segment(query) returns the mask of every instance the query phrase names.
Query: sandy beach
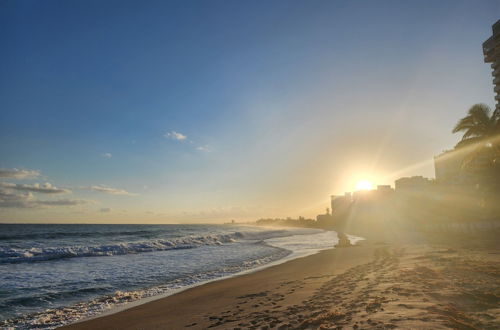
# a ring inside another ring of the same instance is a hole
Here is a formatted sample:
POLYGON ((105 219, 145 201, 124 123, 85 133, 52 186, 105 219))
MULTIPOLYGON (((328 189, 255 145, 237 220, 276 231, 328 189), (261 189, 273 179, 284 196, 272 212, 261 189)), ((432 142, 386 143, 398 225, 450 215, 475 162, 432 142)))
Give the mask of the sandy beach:
POLYGON ((399 328, 440 329, 444 328, 463 329, 498 329, 500 325, 500 252, 494 240, 476 241, 459 240, 460 243, 419 243, 403 244, 372 240, 367 240, 358 246, 326 250, 314 255, 294 260, 253 273, 202 285, 165 298, 134 307, 124 311, 64 327, 64 329, 281 329, 382 329, 399 328))

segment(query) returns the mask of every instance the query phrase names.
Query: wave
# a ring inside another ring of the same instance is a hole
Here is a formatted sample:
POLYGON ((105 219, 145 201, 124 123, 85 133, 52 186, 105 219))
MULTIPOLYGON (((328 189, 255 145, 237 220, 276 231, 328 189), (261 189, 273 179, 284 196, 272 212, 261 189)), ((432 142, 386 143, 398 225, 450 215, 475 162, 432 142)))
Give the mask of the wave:
POLYGON ((130 236, 140 236, 155 235, 156 233, 151 231, 143 230, 138 231, 129 231, 107 232, 51 232, 31 233, 12 235, 8 235, 0 234, 0 241, 11 240, 18 240, 41 239, 47 239, 70 238, 79 238, 77 237, 85 238, 89 237, 130 236))
MULTIPOLYGON (((4 291, 10 299, 0 300, 0 310, 6 311, 0 318, 0 328, 33 329, 53 329, 89 316, 97 315, 109 309, 141 299, 160 295, 171 294, 177 290, 267 265, 278 260, 285 260, 288 256, 297 257, 295 250, 307 250, 301 245, 310 245, 312 241, 315 250, 320 242, 328 242, 327 246, 333 246, 334 242, 331 233, 316 229, 294 228, 277 228, 246 226, 220 226, 203 228, 204 232, 184 234, 176 230, 163 231, 165 236, 119 238, 120 242, 104 238, 83 243, 79 246, 81 240, 69 240, 56 241, 62 247, 54 247, 26 245, 12 245, 10 250, 0 243, 0 270, 5 268, 9 271, 10 263, 24 263, 22 267, 42 270, 41 275, 52 274, 52 265, 56 274, 66 274, 66 263, 56 259, 77 258, 72 262, 84 265, 88 260, 77 257, 129 254, 137 254, 147 264, 153 264, 148 260, 154 260, 155 267, 149 267, 145 276, 142 266, 141 271, 128 273, 126 278, 107 278, 108 270, 122 269, 127 258, 97 258, 92 261, 99 265, 110 265, 102 272, 107 277, 98 276, 92 279, 85 276, 63 276, 63 280, 48 284, 44 281, 38 281, 41 285, 35 284, 35 288, 11 288, 10 282, 6 283, 8 291, 4 291), (190 256, 199 256, 198 253, 204 256, 202 267, 191 268, 189 262, 182 265, 187 268, 180 272, 169 266, 165 269, 164 265, 169 265, 190 256), (144 252, 179 249, 190 249, 180 256, 176 253, 165 253, 158 259, 156 255, 140 254, 144 252), (53 263, 40 261, 54 259, 53 263), (212 249, 220 244, 225 247, 212 249), (163 264, 160 260, 170 260, 163 264), (171 238, 176 232, 178 237, 171 238), (295 235, 307 235, 302 238, 295 235), (310 234, 321 234, 316 236, 310 234)), ((96 271, 100 274, 101 268, 96 266, 96 271)), ((21 276, 18 281, 22 281, 26 277, 21 276)), ((132 257, 134 263, 137 258, 132 257)))
POLYGON ((107 244, 88 246, 77 245, 54 247, 38 247, 24 248, 0 247, 0 264, 11 263, 16 263, 37 262, 51 260, 81 257, 96 257, 122 255, 144 253, 148 252, 195 248, 203 246, 211 246, 232 243, 238 240, 246 240, 261 241, 271 238, 282 237, 300 234, 308 234, 319 230, 296 229, 292 230, 288 229, 275 229, 277 230, 257 231, 242 231, 226 234, 198 236, 190 236, 173 239, 157 239, 153 240, 107 244))
POLYGON ((234 233, 240 238, 248 240, 264 240, 273 238, 284 237, 295 235, 303 235, 319 233, 324 231, 320 229, 304 228, 286 228, 282 229, 274 229, 263 231, 246 231, 234 233))
POLYGON ((212 235, 193 237, 185 237, 176 239, 166 240, 159 239, 155 240, 135 242, 108 244, 89 246, 77 246, 45 247, 41 248, 35 247, 27 249, 13 248, 4 248, 0 247, 0 263, 16 263, 31 262, 80 257, 88 257, 107 256, 131 254, 179 249, 188 249, 206 245, 220 245, 234 242, 236 238, 234 234, 227 234, 225 235, 212 235))
POLYGON ((175 239, 160 239, 131 242, 122 242, 118 243, 86 246, 77 245, 54 247, 38 247, 24 248, 0 247, 0 264, 33 262, 82 257, 99 257, 143 253, 148 252, 196 248, 201 246, 220 245, 228 243, 232 243, 238 240, 251 240, 260 241, 271 238, 310 233, 310 230, 281 230, 256 231, 242 231, 226 234, 199 236, 192 236, 182 237, 175 239))
MULTIPOLYGON (((274 254, 251 260, 245 261, 238 265, 230 265, 223 268, 194 274, 178 279, 172 279, 166 283, 151 287, 132 291, 115 290, 110 293, 103 293, 110 290, 105 287, 92 287, 66 291, 53 294, 50 298, 55 297, 82 296, 86 293, 95 294, 100 296, 70 305, 48 308, 41 312, 30 313, 4 320, 0 320, 0 329, 40 329, 49 330, 75 322, 83 318, 98 315, 108 310, 145 298, 167 294, 171 294, 178 290, 213 280, 233 275, 237 273, 267 264, 287 256, 290 252, 283 249, 277 249, 274 254)), ((3 302, 3 307, 14 304, 23 306, 36 305, 49 297, 45 294, 35 296, 26 296, 3 302)))

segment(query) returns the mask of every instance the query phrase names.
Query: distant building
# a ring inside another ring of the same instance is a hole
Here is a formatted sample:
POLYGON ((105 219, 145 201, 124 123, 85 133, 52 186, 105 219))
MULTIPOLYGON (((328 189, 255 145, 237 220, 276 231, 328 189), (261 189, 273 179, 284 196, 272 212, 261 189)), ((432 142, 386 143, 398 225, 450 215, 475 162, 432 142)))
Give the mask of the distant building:
POLYGON ((332 221, 332 216, 329 214, 321 214, 316 216, 316 223, 320 226, 326 225, 332 221))
POLYGON ((331 222, 332 218, 329 208, 326 208, 326 213, 324 214, 317 215, 316 220, 319 225, 324 225, 330 222, 331 222))
POLYGON ((500 113, 500 19, 492 26, 493 35, 483 43, 483 49, 484 59, 485 63, 491 63, 491 67, 493 70, 492 74, 493 76, 493 80, 496 104, 496 111, 500 113))
POLYGON ((375 198, 376 197, 375 190, 360 190, 353 192, 352 199, 354 202, 358 202, 371 200, 375 198))
POLYGON ((331 198, 331 211, 333 215, 337 209, 347 206, 351 203, 352 199, 352 194, 349 192, 347 192, 343 195, 332 195, 331 198))
POLYGON ((332 215, 334 211, 335 213, 336 208, 338 207, 341 202, 343 202, 343 198, 344 196, 335 195, 331 195, 331 205, 332 215))
POLYGON ((378 185, 377 188, 377 192, 380 193, 390 193, 394 191, 390 185, 378 185))
POLYGON ((411 177, 404 177, 399 179, 395 181, 395 188, 396 192, 401 191, 422 191, 426 189, 430 186, 432 181, 429 179, 422 176, 413 176, 411 177))

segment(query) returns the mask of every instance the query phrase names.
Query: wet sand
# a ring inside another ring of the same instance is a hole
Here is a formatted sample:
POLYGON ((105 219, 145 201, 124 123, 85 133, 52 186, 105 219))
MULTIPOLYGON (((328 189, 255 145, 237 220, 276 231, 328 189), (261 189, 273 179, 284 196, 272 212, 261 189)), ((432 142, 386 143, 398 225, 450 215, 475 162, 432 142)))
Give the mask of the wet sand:
POLYGON ((471 247, 428 244, 391 244, 367 241, 359 246, 327 250, 311 256, 294 260, 250 274, 210 283, 184 291, 175 295, 151 302, 114 314, 78 323, 65 327, 69 329, 334 329, 379 329, 402 328, 441 329, 447 328, 462 329, 500 329, 500 252, 495 245, 482 245, 471 247))

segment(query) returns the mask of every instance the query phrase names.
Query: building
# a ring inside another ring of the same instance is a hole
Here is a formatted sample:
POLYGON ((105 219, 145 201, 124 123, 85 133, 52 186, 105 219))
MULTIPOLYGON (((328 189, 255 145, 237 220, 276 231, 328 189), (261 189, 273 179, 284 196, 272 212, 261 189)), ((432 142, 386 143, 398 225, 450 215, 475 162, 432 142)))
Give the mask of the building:
POLYGON ((491 63, 491 67, 493 70, 492 74, 493 76, 493 80, 496 104, 496 111, 500 113, 500 19, 492 26, 493 35, 483 43, 483 49, 484 59, 485 63, 491 63))
POLYGON ((385 194, 394 192, 390 185, 378 185, 377 188, 377 192, 380 194, 385 194))
POLYGON ((391 196, 394 191, 390 185, 377 185, 377 189, 367 190, 359 190, 352 193, 352 202, 373 202, 380 201, 386 198, 391 196))
POLYGON ((331 195, 331 206, 332 214, 340 205, 340 204, 344 202, 344 196, 338 195, 331 195))
POLYGON ((332 195, 331 198, 331 210, 332 214, 341 208, 344 208, 349 205, 352 201, 352 194, 349 192, 347 192, 343 195, 332 195))
POLYGON ((363 202, 372 201, 377 197, 376 194, 376 190, 358 190, 353 192, 352 197, 353 202, 363 202))
POLYGON ((325 214, 321 214, 316 216, 316 220, 317 224, 321 226, 331 223, 332 219, 329 208, 327 208, 325 214))
POLYGON ((395 181, 395 188, 396 192, 403 191, 423 191, 430 187, 430 186, 432 182, 431 180, 422 176, 413 176, 411 177, 404 177, 399 179, 395 181))

